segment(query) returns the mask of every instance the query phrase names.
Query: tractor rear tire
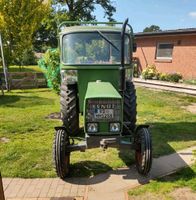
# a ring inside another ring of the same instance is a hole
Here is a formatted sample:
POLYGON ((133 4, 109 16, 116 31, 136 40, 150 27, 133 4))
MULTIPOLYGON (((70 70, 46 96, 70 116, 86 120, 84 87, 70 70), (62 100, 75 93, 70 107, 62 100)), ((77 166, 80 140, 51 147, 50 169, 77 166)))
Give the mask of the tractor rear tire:
POLYGON ((145 128, 140 128, 137 132, 135 136, 135 141, 136 149, 135 153, 136 167, 138 172, 143 175, 147 175, 149 172, 151 168, 152 164, 152 145, 150 133, 149 134, 148 128, 143 127, 145 128))
POLYGON ((69 172, 70 158, 70 152, 67 151, 67 147, 69 144, 69 140, 68 135, 65 130, 61 129, 59 129, 58 131, 57 129, 55 136, 53 144, 53 157, 55 169, 58 176, 59 177, 62 179, 63 179, 67 176, 69 172))
POLYGON ((63 124, 63 125, 66 129, 69 135, 77 135, 79 131, 79 106, 77 92, 77 84, 67 84, 66 80, 62 83, 61 88, 60 96, 61 112, 61 117, 63 124))
MULTIPOLYGON (((136 122, 137 112, 136 107, 137 109, 136 96, 136 92, 135 87, 133 83, 134 82, 126 81, 126 89, 124 93, 124 119, 123 121, 128 124, 129 124, 128 127, 133 133, 136 127, 136 122)), ((125 127, 123 131, 124 134, 129 134, 125 127)))

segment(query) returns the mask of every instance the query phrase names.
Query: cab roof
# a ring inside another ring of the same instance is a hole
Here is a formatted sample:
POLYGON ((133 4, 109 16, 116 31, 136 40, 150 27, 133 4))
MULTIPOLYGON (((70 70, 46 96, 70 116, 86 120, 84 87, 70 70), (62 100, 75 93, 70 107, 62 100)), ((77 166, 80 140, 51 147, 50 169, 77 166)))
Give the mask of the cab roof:
MULTIPOLYGON (((121 27, 109 26, 71 26, 69 27, 64 27, 59 34, 62 35, 67 33, 80 32, 93 32, 99 30, 99 31, 108 32, 116 32, 120 33, 121 31, 121 27)), ((127 28, 126 33, 130 33, 128 29, 127 28)))

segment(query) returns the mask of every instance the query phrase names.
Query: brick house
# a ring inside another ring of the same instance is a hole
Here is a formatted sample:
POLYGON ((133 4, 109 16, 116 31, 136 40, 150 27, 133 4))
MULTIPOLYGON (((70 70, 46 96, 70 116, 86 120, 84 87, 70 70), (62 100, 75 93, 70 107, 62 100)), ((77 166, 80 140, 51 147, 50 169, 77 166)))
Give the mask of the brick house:
POLYGON ((190 29, 182 29, 166 31, 156 32, 151 32, 139 33, 135 34, 135 37, 137 45, 137 51, 134 55, 137 59, 140 70, 143 70, 147 64, 155 64, 158 70, 163 73, 172 73, 177 72, 183 75, 183 78, 188 79, 196 79, 196 28, 192 28, 190 29))

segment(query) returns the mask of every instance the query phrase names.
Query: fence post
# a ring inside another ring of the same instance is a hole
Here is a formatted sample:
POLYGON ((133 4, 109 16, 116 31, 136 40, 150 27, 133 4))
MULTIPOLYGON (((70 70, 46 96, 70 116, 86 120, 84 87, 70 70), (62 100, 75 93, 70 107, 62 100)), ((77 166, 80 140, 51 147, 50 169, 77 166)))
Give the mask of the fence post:
POLYGON ((8 69, 5 63, 4 53, 3 49, 3 45, 1 33, 0 34, 0 49, 2 60, 3 68, 5 79, 6 87, 7 91, 10 91, 9 83, 8 74, 8 69))
POLYGON ((3 188, 3 184, 1 174, 0 172, 0 200, 5 200, 5 198, 3 188))

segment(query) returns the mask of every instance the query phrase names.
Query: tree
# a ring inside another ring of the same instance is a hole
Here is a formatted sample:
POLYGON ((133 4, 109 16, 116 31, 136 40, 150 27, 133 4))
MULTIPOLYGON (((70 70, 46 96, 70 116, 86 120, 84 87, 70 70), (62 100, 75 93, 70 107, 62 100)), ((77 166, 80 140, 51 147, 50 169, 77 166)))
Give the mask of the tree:
POLYGON ((104 10, 104 17, 107 17, 109 21, 112 21, 113 19, 112 17, 114 12, 116 11, 115 7, 113 6, 111 0, 69 0, 54 0, 53 2, 56 8, 57 7, 58 7, 58 11, 62 11, 67 13, 68 19, 69 20, 82 20, 86 21, 91 20, 95 20, 96 18, 96 16, 92 14, 94 10, 96 5, 100 5, 104 10))
POLYGON ((104 16, 105 18, 106 16, 109 21, 114 21, 113 17, 112 19, 113 14, 116 10, 114 6, 112 4, 111 0, 57 0, 53 0, 52 2, 52 6, 51 11, 49 17, 45 19, 40 28, 36 33, 35 35, 34 46, 37 51, 45 51, 48 47, 52 47, 53 48, 57 47, 58 42, 57 37, 57 28, 60 23, 66 20, 71 21, 87 21, 96 20, 96 16, 92 13, 96 8, 97 5, 99 5, 103 8, 104 12, 104 16), (42 47, 44 46, 45 48, 42 47))
POLYGON ((49 3, 43 4, 44 0, 0 0, 0 30, 2 31, 5 48, 5 55, 7 64, 17 64, 21 65, 22 59, 24 52, 32 47, 33 36, 34 32, 39 28, 40 23, 47 14, 49 9, 49 3))
POLYGON ((146 27, 143 31, 144 32, 160 32, 161 30, 159 26, 155 25, 151 25, 150 27, 146 27))

